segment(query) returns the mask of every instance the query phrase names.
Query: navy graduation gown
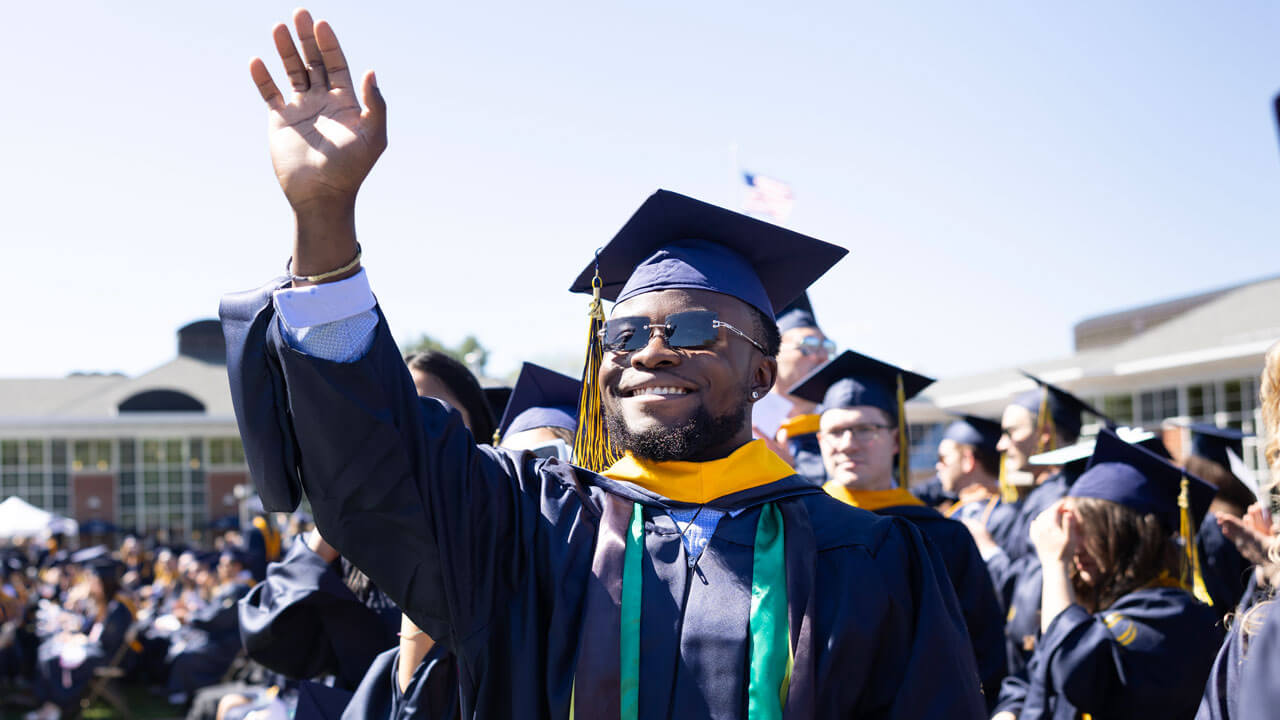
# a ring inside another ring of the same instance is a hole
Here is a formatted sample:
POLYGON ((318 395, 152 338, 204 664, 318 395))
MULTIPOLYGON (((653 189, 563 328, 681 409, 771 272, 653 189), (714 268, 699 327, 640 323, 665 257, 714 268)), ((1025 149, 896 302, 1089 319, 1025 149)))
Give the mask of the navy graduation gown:
POLYGON ((181 642, 171 643, 169 654, 170 669, 168 686, 170 693, 193 693, 199 689, 219 682, 241 649, 237 603, 249 590, 249 586, 242 583, 235 582, 223 584, 209 605, 190 619, 189 626, 180 631, 181 642))
POLYGON ((1101 613, 1092 615, 1076 604, 1065 609, 1050 625, 1030 662, 1027 679, 1007 677, 997 709, 1014 711, 1020 720, 1074 720, 1087 712, 1093 719, 1153 717, 1173 719, 1193 718, 1221 637, 1213 610, 1180 588, 1154 587, 1130 592, 1101 613))
POLYGON ((415 669, 407 689, 402 693, 397 679, 400 647, 392 648, 378 655, 341 716, 342 720, 450 720, 461 717, 458 699, 457 667, 452 654, 438 644, 432 648, 415 669))
POLYGON ((826 473, 816 433, 807 433, 787 438, 788 447, 793 459, 793 466, 799 475, 807 480, 812 484, 819 486, 826 482, 826 473))
POLYGON ((301 540, 294 542, 283 561, 268 566, 266 578, 238 602, 240 636, 248 656, 269 669, 298 680, 329 674, 335 675, 343 688, 355 689, 379 653, 395 646, 400 614, 396 611, 388 618, 367 607, 349 590, 333 564, 326 562, 301 540))
POLYGON ((300 480, 325 539, 370 576, 425 631, 457 656, 462 713, 469 717, 564 718, 568 710, 580 638, 602 505, 610 495, 645 507, 639 717, 732 718, 745 716, 747 636, 754 534, 763 504, 773 503, 783 512, 787 545, 812 548, 812 567, 797 569, 787 595, 806 610, 792 622, 811 638, 803 665, 798 655, 789 701, 806 715, 826 717, 982 717, 984 711, 961 614, 936 553, 909 524, 847 507, 795 476, 713 501, 726 512, 695 568, 691 568, 666 507, 688 507, 564 463, 477 445, 456 412, 434 399, 420 399, 382 317, 371 349, 356 363, 337 363, 307 356, 289 347, 272 321, 269 287, 257 294, 229 298, 222 306, 234 400, 249 455, 272 466, 253 477, 277 483, 262 495, 285 500, 296 496, 300 480), (254 438, 261 426, 263 437, 280 439, 284 456, 272 455, 269 443, 254 438))
POLYGON ((1258 612, 1266 613, 1261 626, 1249 640, 1242 664, 1239 668, 1238 708, 1240 718, 1254 718, 1273 717, 1280 705, 1280 684, 1276 678, 1276 671, 1280 664, 1280 605, 1273 599, 1268 605, 1256 607, 1258 612))
POLYGON ((1240 603, 1252 573, 1252 565, 1241 554, 1233 542, 1226 538, 1216 520, 1211 514, 1203 519, 1197 532, 1197 540, 1200 550, 1201 567, 1206 589, 1220 618, 1224 617, 1240 603))
POLYGON ((1030 540, 1030 525, 1038 515, 1059 500, 1066 496, 1070 484, 1066 475, 1062 471, 1054 474, 1032 490, 1019 504, 1017 517, 1008 532, 1004 548, 1010 557, 1015 560, 1027 555, 1035 555, 1035 550, 1030 540))
POLYGON ((988 708, 993 707, 1003 679, 1007 673, 1004 614, 984 562, 968 529, 958 521, 946 518, 930 507, 905 505, 887 507, 876 510, 877 514, 901 517, 913 523, 938 551, 941 555, 964 616, 988 708))
MULTIPOLYGON (((79 666, 64 672, 61 663, 63 643, 57 636, 47 639, 37 648, 36 675, 33 688, 38 699, 52 702, 65 710, 74 707, 86 691, 96 669, 111 661, 119 650, 134 619, 133 611, 124 603, 117 599, 113 599, 108 603, 96 641, 85 643, 85 659, 79 666)), ((92 625, 86 631, 92 633, 92 625)))

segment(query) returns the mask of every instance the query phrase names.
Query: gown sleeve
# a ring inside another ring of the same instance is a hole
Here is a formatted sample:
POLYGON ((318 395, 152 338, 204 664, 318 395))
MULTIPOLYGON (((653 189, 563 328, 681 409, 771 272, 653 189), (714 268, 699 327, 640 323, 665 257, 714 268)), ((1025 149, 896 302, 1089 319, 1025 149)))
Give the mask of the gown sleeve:
POLYGON ((266 667, 294 679, 305 679, 325 674, 336 674, 346 688, 355 688, 378 653, 394 645, 395 638, 379 614, 367 607, 350 591, 333 565, 327 562, 299 540, 293 544, 284 560, 270 565, 265 580, 254 587, 239 603, 240 634, 248 656, 266 667))
POLYGON ((436 399, 420 398, 381 312, 368 350, 351 362, 336 362, 314 357, 290 346, 272 316, 272 302, 224 302, 224 328, 228 323, 227 305, 257 305, 256 313, 241 313, 226 334, 229 360, 237 359, 240 377, 258 378, 259 396, 254 397, 247 382, 231 383, 248 459, 252 434, 259 427, 269 437, 290 439, 297 454, 282 458, 268 454, 265 475, 279 477, 296 455, 297 477, 311 502, 317 525, 328 542, 369 576, 424 631, 451 648, 484 628, 497 608, 507 607, 511 592, 529 568, 525 554, 534 546, 537 529, 545 524, 538 498, 542 482, 531 455, 520 458, 477 445, 457 412, 436 399))

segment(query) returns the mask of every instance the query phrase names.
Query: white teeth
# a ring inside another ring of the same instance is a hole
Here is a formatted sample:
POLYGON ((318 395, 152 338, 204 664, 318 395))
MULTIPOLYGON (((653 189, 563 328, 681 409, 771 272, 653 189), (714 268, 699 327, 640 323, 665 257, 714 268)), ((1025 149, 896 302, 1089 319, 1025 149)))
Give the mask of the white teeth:
POLYGON ((685 389, 673 387, 651 387, 649 388, 643 388, 636 390, 630 394, 634 397, 644 395, 659 395, 663 396, 672 395, 683 395, 689 393, 685 389))

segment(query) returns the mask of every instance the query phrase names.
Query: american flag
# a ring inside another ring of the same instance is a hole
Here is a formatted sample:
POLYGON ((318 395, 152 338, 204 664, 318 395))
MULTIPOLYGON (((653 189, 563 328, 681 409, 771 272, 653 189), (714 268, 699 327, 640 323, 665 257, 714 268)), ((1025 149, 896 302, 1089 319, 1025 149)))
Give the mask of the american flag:
POLYGON ((743 207, 747 212, 767 216, 778 222, 784 222, 793 210, 794 198, 790 185, 780 180, 744 171, 743 177, 748 187, 743 202, 743 207))

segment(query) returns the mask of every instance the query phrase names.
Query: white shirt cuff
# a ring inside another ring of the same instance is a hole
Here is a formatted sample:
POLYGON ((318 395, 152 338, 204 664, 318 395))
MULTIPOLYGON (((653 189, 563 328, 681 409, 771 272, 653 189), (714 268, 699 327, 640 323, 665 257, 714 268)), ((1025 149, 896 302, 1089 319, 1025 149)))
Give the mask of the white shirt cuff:
POLYGON ((985 549, 980 549, 980 554, 983 561, 989 563, 992 559, 1006 553, 1002 548, 998 547, 989 547, 985 549))
POLYGON ((377 304, 371 291, 365 270, 363 268, 354 275, 339 281, 297 288, 286 288, 275 291, 274 296, 275 306, 286 326, 297 329, 313 327, 353 317, 370 310, 377 304))

